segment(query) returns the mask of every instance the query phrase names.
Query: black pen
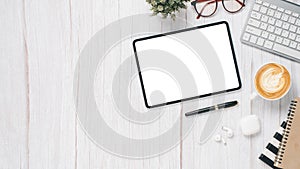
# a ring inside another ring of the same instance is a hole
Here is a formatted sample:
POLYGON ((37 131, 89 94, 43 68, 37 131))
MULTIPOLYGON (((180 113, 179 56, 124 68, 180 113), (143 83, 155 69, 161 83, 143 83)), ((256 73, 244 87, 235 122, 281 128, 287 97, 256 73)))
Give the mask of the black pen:
POLYGON ((216 110, 221 109, 232 107, 237 105, 238 103, 238 101, 232 101, 228 102, 220 104, 213 106, 208 107, 196 110, 186 113, 185 116, 189 116, 203 113, 216 110))

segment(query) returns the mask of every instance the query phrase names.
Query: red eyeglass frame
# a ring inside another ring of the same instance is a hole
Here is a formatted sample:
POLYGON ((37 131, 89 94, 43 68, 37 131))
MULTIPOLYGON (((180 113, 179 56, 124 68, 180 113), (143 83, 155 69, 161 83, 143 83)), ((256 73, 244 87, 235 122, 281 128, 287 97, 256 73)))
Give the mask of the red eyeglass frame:
POLYGON ((225 10, 230 13, 235 13, 241 10, 245 5, 245 0, 242 1, 244 2, 242 2, 239 0, 234 0, 237 1, 241 6, 241 8, 236 11, 230 11, 226 8, 224 4, 224 0, 212 0, 204 5, 199 13, 196 6, 197 3, 209 1, 210 0, 194 0, 196 1, 192 1, 191 4, 192 5, 194 6, 195 10, 198 14, 199 15, 195 18, 199 19, 201 16, 204 17, 209 17, 213 15, 217 10, 218 6, 218 2, 222 1, 222 4, 225 10), (203 9, 204 11, 205 7, 213 3, 216 3, 216 7, 214 11, 213 10, 212 14, 205 16, 206 15, 202 15, 203 9))

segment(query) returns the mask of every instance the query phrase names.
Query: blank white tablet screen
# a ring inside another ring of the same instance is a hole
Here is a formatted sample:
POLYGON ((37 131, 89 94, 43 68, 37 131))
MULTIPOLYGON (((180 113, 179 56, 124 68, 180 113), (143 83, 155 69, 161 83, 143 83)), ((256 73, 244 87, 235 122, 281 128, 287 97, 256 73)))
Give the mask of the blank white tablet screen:
POLYGON ((241 86, 234 54, 226 24, 221 23, 216 25, 200 28, 194 28, 170 34, 162 35, 139 39, 134 42, 136 58, 138 62, 144 95, 147 107, 155 106, 187 99, 207 96, 212 94, 239 89, 241 86))

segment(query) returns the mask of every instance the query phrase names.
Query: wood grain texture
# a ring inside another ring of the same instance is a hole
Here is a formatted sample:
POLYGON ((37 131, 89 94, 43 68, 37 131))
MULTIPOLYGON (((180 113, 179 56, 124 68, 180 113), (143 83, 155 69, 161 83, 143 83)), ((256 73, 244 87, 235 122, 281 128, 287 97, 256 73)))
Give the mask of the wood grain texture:
MULTIPOLYGON (((186 21, 185 26, 171 20, 165 20, 155 17, 157 22, 142 26, 152 28, 158 27, 161 32, 187 27, 189 23, 193 25, 198 25, 223 20, 229 21, 243 85, 241 90, 224 96, 226 100, 236 99, 241 103, 238 107, 223 111, 221 120, 215 133, 219 132, 222 125, 234 128, 235 135, 233 139, 228 140, 228 146, 217 144, 211 139, 205 145, 199 145, 200 134, 208 115, 202 115, 196 118, 195 126, 189 135, 184 139, 171 151, 153 158, 138 160, 126 159, 114 156, 98 147, 86 134, 76 116, 76 111, 73 102, 73 77, 76 64, 80 53, 90 38, 99 30, 107 25, 124 17, 149 12, 149 5, 143 0, 124 1, 120 0, 54 0, 50 1, 2 0, 0 4, 0 93, 0 169, 87 169, 148 169, 152 168, 189 169, 193 168, 214 169, 224 168, 229 169, 265 169, 269 168, 258 160, 259 155, 266 145, 279 125, 286 117, 289 101, 296 96, 300 96, 300 64, 279 57, 245 45, 240 43, 240 38, 245 21, 253 1, 248 1, 246 7, 240 13, 232 15, 219 8, 217 14, 213 17, 196 20, 194 11, 189 4, 187 9, 183 11, 178 15, 186 21), (292 87, 288 95, 279 101, 270 102, 257 98, 251 101, 251 95, 255 90, 253 86, 253 78, 256 71, 261 65, 268 62, 277 62, 286 66, 292 75, 292 87), (240 118, 250 114, 257 114, 261 121, 262 131, 258 134, 249 138, 242 135, 238 125, 240 118)), ((124 42, 114 48, 108 55, 112 57, 98 72, 99 83, 103 85, 98 89, 105 94, 99 97, 99 103, 105 105, 108 87, 105 82, 113 75, 109 72, 113 72, 127 55, 132 55, 132 49, 124 42)), ((149 130, 135 125, 129 125, 121 120, 117 120, 113 126, 116 130, 121 131, 131 138, 138 136, 145 138, 152 134, 161 134, 178 118, 183 118, 177 110, 172 115, 173 109, 169 109, 167 115, 171 122, 158 121, 158 125, 149 130)), ((136 100, 137 108, 142 108, 143 102, 140 98, 140 90, 139 85, 135 85, 130 96, 131 100, 136 100)), ((200 100, 203 105, 216 103, 215 96, 207 99, 200 100)), ((109 121, 114 121, 110 108, 103 106, 109 121)), ((132 72, 137 67, 133 61, 132 72)), ((183 134, 178 130, 178 135, 183 134)))

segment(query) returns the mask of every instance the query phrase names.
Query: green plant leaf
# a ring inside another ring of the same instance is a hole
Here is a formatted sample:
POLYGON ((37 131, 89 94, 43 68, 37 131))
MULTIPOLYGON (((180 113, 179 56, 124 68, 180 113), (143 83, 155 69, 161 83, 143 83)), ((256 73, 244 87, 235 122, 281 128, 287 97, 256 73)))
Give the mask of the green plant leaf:
POLYGON ((181 9, 185 9, 187 8, 186 3, 187 2, 191 1, 189 0, 146 0, 146 2, 150 4, 152 6, 151 9, 153 11, 153 15, 161 14, 163 18, 167 18, 169 15, 173 21, 176 17, 176 13, 181 9))

